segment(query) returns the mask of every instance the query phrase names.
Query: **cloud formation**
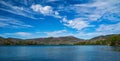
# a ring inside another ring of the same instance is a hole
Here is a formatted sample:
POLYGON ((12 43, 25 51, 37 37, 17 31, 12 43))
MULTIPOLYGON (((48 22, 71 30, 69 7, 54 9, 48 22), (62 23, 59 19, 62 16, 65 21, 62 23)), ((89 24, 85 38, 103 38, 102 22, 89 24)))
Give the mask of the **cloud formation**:
POLYGON ((72 35, 72 33, 70 33, 66 30, 56 30, 58 31, 47 32, 43 32, 47 35, 46 36, 50 37, 54 37, 67 36, 72 35))
MULTIPOLYGON (((13 31, 14 35, 28 35, 32 34, 31 35, 30 39, 33 36, 37 37, 44 36, 44 37, 49 36, 58 36, 73 35, 77 37, 89 38, 101 35, 114 34, 120 33, 119 27, 120 27, 120 6, 120 0, 46 0, 48 1, 40 0, 23 0, 25 1, 17 0, 13 1, 13 0, 8 1, 6 0, 0 0, 0 29, 5 32, 10 32, 1 28, 12 28, 17 29, 13 31), (18 32, 17 28, 23 28, 26 30, 19 30, 18 32), (34 31, 32 31, 28 28, 33 28, 34 31), (42 32, 39 34, 35 32, 37 32, 42 32), (29 31, 27 32, 22 32, 24 31, 29 31), (58 29, 62 29, 63 30, 58 30, 58 29), (45 21, 40 21, 43 20, 45 21), (55 31, 50 31, 53 30, 55 31), (6 15, 7 14, 9 15, 6 15), (33 35, 34 34, 36 35, 33 35)), ((8 34, 10 35, 12 33, 8 34)))
POLYGON ((33 16, 35 15, 27 8, 21 6, 17 6, 10 4, 12 3, 6 2, 1 0, 0 3, 1 4, 4 6, 2 7, 1 5, 0 9, 1 10, 8 12, 13 14, 22 16, 33 19, 39 19, 33 16))
POLYGON ((120 32, 120 23, 116 23, 118 24, 112 24, 106 25, 104 24, 100 25, 100 27, 96 29, 96 31, 109 33, 115 33, 120 32))
POLYGON ((32 5, 31 8, 32 10, 41 14, 46 15, 52 16, 56 17, 61 18, 59 15, 59 12, 52 10, 54 9, 50 6, 43 6, 39 4, 35 4, 37 5, 32 5))
POLYGON ((119 30, 120 26, 120 23, 115 23, 117 24, 108 24, 110 25, 106 24, 107 25, 103 24, 101 25, 97 28, 96 28, 94 32, 81 32, 81 31, 76 34, 72 34, 77 37, 78 37, 78 36, 85 39, 89 39, 97 36, 104 35, 115 34, 119 34, 120 32, 120 28, 119 30))
POLYGON ((88 21, 84 21, 87 19, 81 18, 76 18, 72 20, 68 20, 65 18, 63 18, 62 23, 63 21, 64 25, 78 30, 81 30, 88 27, 94 27, 91 25, 90 24, 88 21))
POLYGON ((35 4, 37 5, 33 5, 32 4, 31 9, 33 9, 33 11, 41 13, 45 15, 49 15, 53 14, 53 10, 51 6, 46 6, 44 7, 39 4, 35 4))
POLYGON ((30 28, 34 26, 26 24, 25 23, 19 20, 14 19, 5 17, 0 17, 0 27, 7 28, 12 28, 10 27, 15 28, 30 28))
POLYGON ((16 33, 15 34, 15 35, 24 36, 24 37, 27 36, 31 36, 33 34, 26 32, 18 32, 16 33))
POLYGON ((66 6, 68 7, 64 7, 60 10, 67 11, 75 11, 73 12, 77 13, 77 15, 73 15, 80 18, 85 18, 89 20, 87 21, 98 21, 103 17, 105 18, 103 19, 108 19, 111 17, 104 17, 109 14, 113 14, 113 13, 118 15, 119 12, 120 14, 120 10, 119 7, 120 9, 119 3, 120 5, 120 1, 118 0, 113 0, 115 1, 111 0, 96 0, 90 3, 77 4, 66 6))

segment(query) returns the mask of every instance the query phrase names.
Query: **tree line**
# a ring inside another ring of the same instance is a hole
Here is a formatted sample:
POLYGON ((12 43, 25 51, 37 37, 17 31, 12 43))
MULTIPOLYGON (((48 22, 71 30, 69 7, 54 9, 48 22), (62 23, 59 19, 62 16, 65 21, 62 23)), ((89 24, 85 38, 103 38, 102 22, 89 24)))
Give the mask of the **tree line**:
POLYGON ((17 39, 8 38, 4 38, 0 37, 0 45, 49 45, 50 43, 54 45, 57 45, 55 44, 60 45, 64 44, 67 45, 71 44, 74 45, 103 45, 116 46, 120 46, 120 34, 116 35, 113 35, 109 37, 108 37, 105 39, 100 39, 102 40, 97 39, 96 41, 90 40, 77 42, 73 44, 71 43, 73 42, 69 42, 69 44, 67 44, 68 42, 66 41, 71 41, 68 39, 74 40, 78 40, 80 39, 72 38, 61 38, 55 39, 56 38, 51 38, 39 39, 43 41, 26 40, 20 40, 22 39, 18 40, 20 39, 15 40, 17 39), (61 40, 62 44, 59 43, 61 40))
POLYGON ((118 35, 113 35, 109 37, 104 40, 101 40, 91 41, 87 40, 89 41, 82 41, 74 44, 77 45, 103 45, 116 46, 120 46, 120 34, 118 35))

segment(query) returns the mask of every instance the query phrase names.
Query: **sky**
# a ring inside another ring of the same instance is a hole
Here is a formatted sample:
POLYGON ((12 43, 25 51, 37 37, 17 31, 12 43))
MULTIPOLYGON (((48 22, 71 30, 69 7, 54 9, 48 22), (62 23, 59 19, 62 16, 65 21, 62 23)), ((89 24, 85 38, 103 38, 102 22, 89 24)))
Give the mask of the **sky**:
POLYGON ((0 0, 0 36, 7 38, 9 37, 16 38, 29 39, 34 38, 53 37, 70 36, 74 36, 78 38, 85 39, 89 39, 97 36, 113 34, 120 34, 120 0, 0 0))

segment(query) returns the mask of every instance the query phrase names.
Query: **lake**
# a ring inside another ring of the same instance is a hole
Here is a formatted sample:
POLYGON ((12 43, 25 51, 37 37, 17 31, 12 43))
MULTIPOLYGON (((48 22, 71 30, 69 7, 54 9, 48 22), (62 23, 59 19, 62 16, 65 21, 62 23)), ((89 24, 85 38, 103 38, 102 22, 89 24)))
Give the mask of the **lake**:
POLYGON ((120 61, 120 47, 104 46, 100 45, 96 46, 98 45, 85 45, 83 46, 0 46, 0 61, 120 61))

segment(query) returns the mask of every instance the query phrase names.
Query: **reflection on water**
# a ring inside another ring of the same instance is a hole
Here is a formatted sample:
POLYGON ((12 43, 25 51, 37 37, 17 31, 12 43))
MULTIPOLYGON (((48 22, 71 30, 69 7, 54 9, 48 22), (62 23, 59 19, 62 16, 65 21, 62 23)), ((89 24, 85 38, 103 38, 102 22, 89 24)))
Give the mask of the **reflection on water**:
POLYGON ((89 46, 0 46, 0 61, 120 61, 120 47, 116 46, 93 46, 87 45, 89 46))
POLYGON ((110 48, 112 49, 111 50, 120 52, 120 46, 114 46, 110 48))

